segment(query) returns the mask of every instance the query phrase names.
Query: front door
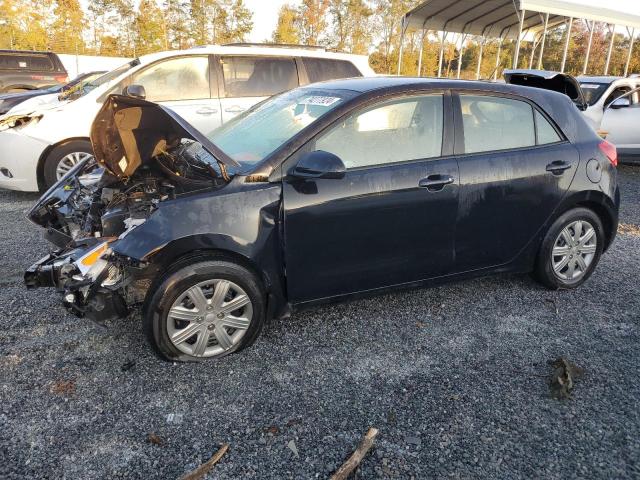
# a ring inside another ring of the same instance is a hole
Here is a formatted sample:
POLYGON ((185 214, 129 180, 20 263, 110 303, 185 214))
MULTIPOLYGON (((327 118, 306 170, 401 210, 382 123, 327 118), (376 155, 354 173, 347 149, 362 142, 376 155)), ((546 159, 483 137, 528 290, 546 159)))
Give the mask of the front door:
POLYGON ((217 84, 209 65, 209 55, 189 55, 187 56, 170 58, 153 64, 148 67, 137 72, 132 76, 131 83, 141 85, 145 88, 147 100, 161 104, 173 110, 194 127, 206 135, 220 125, 222 118, 220 104, 217 94, 217 84))
POLYGON ((460 173, 460 197, 455 248, 457 273, 502 265, 514 259, 532 239, 559 204, 570 185, 578 165, 578 153, 574 146, 565 140, 549 119, 526 101, 510 98, 477 94, 461 94, 453 99, 463 132, 455 137, 463 140, 455 147, 460 150, 458 158, 460 173))
POLYGON ((288 295, 296 303, 406 283, 444 275, 450 272, 454 264, 453 251, 455 225, 458 203, 458 169, 456 159, 441 155, 451 148, 446 131, 450 131, 450 97, 440 94, 397 97, 368 107, 339 120, 305 147, 305 151, 322 150, 333 153, 342 159, 347 169, 344 178, 305 180, 287 178, 283 182, 285 253, 288 295))

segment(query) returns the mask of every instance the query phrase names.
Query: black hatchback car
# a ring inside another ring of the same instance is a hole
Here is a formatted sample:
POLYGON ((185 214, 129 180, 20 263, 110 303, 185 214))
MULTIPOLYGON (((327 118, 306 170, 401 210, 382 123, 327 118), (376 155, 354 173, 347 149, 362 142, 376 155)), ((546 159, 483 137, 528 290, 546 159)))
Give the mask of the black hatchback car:
POLYGON ((69 78, 66 70, 56 53, 49 52, 0 50, 0 93, 25 91, 45 88, 66 83, 69 78))
POLYGON ((615 148, 597 136, 565 95, 533 88, 487 83, 390 77, 330 81, 311 85, 271 97, 205 137, 167 108, 133 97, 110 96, 92 126, 92 140, 98 165, 80 164, 47 192, 28 214, 32 220, 46 228, 46 237, 60 248, 35 264, 24 274, 28 287, 55 286, 62 292, 65 306, 78 315, 100 320, 124 315, 140 304, 145 335, 162 357, 172 360, 190 360, 227 355, 253 343, 268 318, 281 317, 302 307, 396 288, 430 284, 501 272, 531 272, 548 288, 575 288, 587 280, 616 235, 619 202, 615 148))

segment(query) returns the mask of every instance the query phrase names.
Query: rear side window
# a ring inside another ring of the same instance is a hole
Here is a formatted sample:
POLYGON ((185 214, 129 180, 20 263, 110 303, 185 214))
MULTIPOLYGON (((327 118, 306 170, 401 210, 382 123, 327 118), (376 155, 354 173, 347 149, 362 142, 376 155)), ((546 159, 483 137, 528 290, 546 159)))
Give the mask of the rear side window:
POLYGON ((298 73, 294 58, 280 58, 258 57, 239 56, 237 57, 225 57, 221 58, 225 88, 225 97, 258 97, 269 96, 289 90, 298 86, 298 73))
POLYGON ((538 145, 541 145, 553 143, 561 141, 562 139, 558 134, 554 128, 541 113, 536 110, 535 113, 535 117, 537 136, 537 141, 538 145))
POLYGON ((336 124, 316 141, 315 149, 333 153, 342 159, 348 169, 437 157, 441 155, 443 132, 443 95, 430 95, 406 97, 390 100, 350 115, 336 124))
POLYGON ((463 122, 465 153, 473 153, 527 147, 536 145, 533 111, 532 107, 527 102, 512 99, 489 96, 460 95, 460 99, 463 122))
POLYGON ((54 69, 54 65, 49 57, 45 55, 26 55, 0 54, 0 69, 23 70, 50 71, 54 69))
POLYGON ((355 77, 362 77, 361 73, 351 62, 342 60, 336 60, 317 58, 303 58, 302 61, 307 72, 308 78, 311 83, 335 79, 355 77))

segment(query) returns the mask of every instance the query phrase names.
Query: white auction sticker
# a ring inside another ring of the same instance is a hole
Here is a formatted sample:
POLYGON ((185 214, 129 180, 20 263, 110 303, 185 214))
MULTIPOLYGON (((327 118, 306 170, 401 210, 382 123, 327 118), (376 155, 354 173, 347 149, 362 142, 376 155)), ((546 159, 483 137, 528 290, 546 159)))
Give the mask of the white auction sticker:
POLYGON ((583 83, 585 84, 580 84, 581 88, 586 89, 596 89, 602 86, 599 84, 583 83))
POLYGON ((321 96, 311 96, 304 99, 299 104, 308 105, 329 106, 341 100, 339 97, 321 96))

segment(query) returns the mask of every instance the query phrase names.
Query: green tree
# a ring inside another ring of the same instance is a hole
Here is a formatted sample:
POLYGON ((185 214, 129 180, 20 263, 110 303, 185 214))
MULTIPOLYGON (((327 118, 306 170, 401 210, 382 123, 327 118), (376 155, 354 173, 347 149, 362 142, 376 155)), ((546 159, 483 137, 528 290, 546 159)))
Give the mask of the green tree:
POLYGON ((297 8, 289 4, 285 4, 280 8, 276 28, 272 35, 272 42, 286 44, 300 44, 299 25, 300 20, 297 8))
POLYGON ((135 32, 135 43, 137 55, 153 52, 160 51, 166 48, 165 43, 165 23, 163 13, 157 4, 155 0, 141 0, 135 18, 134 28, 135 32))
POLYGON ((52 46, 57 52, 64 53, 75 53, 84 48, 83 32, 84 24, 84 15, 78 0, 57 0, 56 5, 53 11, 55 18, 51 26, 52 38, 52 46))
POLYGON ((327 34, 326 30, 328 25, 327 19, 327 15, 330 3, 330 0, 303 0, 299 12, 300 20, 299 24, 300 38, 302 43, 310 45, 319 45, 327 40, 327 34))
POLYGON ((333 43, 335 48, 340 51, 347 51, 351 53, 362 54, 367 54, 372 38, 371 19, 374 12, 364 0, 332 0, 330 6, 330 13, 332 18, 333 28, 333 43))

